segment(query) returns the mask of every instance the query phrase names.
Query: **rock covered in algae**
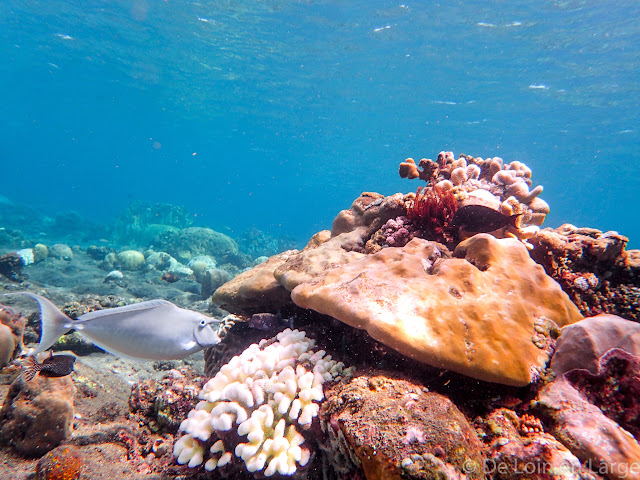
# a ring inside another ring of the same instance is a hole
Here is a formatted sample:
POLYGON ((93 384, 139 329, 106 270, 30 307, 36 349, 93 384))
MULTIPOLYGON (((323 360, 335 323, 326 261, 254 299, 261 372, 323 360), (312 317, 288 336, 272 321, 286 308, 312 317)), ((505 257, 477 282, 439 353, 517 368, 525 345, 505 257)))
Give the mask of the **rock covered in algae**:
POLYGON ((614 314, 631 320, 640 321, 640 250, 626 250, 627 238, 615 232, 604 232, 591 228, 579 228, 569 224, 565 224, 556 229, 545 228, 532 237, 529 241, 534 247, 531 253, 533 260, 544 266, 546 273, 560 283, 563 288, 585 316, 591 316, 603 313, 614 314))
POLYGON ((559 375, 574 369, 584 369, 593 374, 597 374, 599 370, 601 357, 610 350, 616 348, 621 349, 631 354, 640 356, 640 324, 612 315, 603 314, 587 318, 563 328, 556 344, 556 349, 551 361, 551 366, 554 372, 559 375))
POLYGON ((513 411, 506 408, 500 408, 490 413, 486 418, 478 418, 476 422, 486 447, 487 459, 484 466, 484 471, 488 478, 499 480, 512 480, 526 478, 535 478, 551 480, 573 480, 598 478, 587 468, 561 443, 551 435, 544 432, 539 420, 528 413, 520 416, 513 411))
POLYGON ((638 480, 640 472, 629 470, 640 460, 640 445, 633 436, 614 421, 606 416, 597 406, 589 402, 585 396, 573 387, 563 375, 541 389, 536 400, 536 408, 540 409, 552 427, 551 432, 560 441, 577 457, 584 463, 590 465, 591 469, 613 480, 630 479, 638 480))
POLYGON ((55 448, 42 457, 38 462, 35 475, 35 480, 75 480, 79 479, 83 468, 84 460, 78 448, 70 445, 62 445, 55 448))
POLYGON ((63 377, 45 377, 38 375, 33 379, 27 382, 21 376, 13 382, 6 397, 0 413, 0 440, 11 445, 20 453, 26 456, 39 456, 56 447, 69 438, 71 434, 71 425, 74 415, 74 405, 73 401, 74 389, 73 382, 69 376, 63 377))
POLYGON ((235 314, 242 315, 249 315, 260 312, 275 312, 279 309, 291 303, 289 292, 274 278, 274 270, 285 262, 296 251, 288 251, 271 257, 266 261, 238 275, 228 282, 219 287, 212 296, 212 302, 221 308, 235 314))
POLYGON ((392 374, 378 371, 361 372, 352 379, 338 383, 328 390, 320 414, 322 428, 325 434, 321 448, 325 453, 323 461, 342 474, 341 478, 359 478, 358 472, 363 471, 365 479, 382 480, 450 478, 482 479, 483 463, 482 446, 474 430, 462 412, 445 396, 429 391, 420 385, 392 374))
POLYGON ((402 248, 387 248, 345 265, 328 270, 310 282, 299 285, 292 292, 292 299, 298 306, 329 315, 352 326, 365 329, 374 338, 408 356, 433 366, 452 370, 478 379, 517 386, 527 385, 538 377, 548 360, 554 331, 558 327, 575 322, 582 318, 578 310, 556 282, 545 274, 543 269, 531 259, 525 246, 515 239, 496 239, 490 235, 479 234, 459 244, 451 259, 443 259, 438 244, 415 238, 402 248))

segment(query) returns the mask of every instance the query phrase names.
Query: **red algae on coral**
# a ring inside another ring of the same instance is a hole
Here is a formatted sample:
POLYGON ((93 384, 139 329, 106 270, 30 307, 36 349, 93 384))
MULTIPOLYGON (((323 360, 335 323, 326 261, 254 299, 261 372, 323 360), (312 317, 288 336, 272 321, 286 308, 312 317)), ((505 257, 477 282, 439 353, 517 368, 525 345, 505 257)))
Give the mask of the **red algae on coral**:
POLYGON ((456 234, 456 229, 451 223, 454 215, 458 207, 458 203, 452 191, 443 189, 438 187, 428 187, 424 188, 418 188, 415 197, 409 204, 407 208, 407 216, 422 233, 421 237, 431 241, 436 241, 445 244, 450 244, 455 240, 456 234))

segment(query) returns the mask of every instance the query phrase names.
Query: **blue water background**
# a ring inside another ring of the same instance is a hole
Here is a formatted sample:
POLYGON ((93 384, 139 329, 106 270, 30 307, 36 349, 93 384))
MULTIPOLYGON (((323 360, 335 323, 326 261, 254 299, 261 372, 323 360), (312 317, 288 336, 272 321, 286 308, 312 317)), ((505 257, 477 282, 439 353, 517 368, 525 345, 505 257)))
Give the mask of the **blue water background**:
POLYGON ((521 161, 532 167, 534 184, 544 185, 543 197, 552 207, 545 226, 556 226, 565 222, 619 232, 630 237, 632 247, 640 247, 639 189, 640 185, 640 1, 550 1, 543 0, 415 2, 370 1, 295 1, 58 0, 36 1, 4 0, 0 5, 0 135, 1 195, 48 212, 74 210, 95 221, 110 223, 134 200, 184 204, 202 224, 233 235, 252 227, 304 242, 315 231, 329 227, 334 216, 365 190, 389 194, 416 190, 419 182, 399 179, 396 166, 407 156, 435 158, 440 150, 521 161))

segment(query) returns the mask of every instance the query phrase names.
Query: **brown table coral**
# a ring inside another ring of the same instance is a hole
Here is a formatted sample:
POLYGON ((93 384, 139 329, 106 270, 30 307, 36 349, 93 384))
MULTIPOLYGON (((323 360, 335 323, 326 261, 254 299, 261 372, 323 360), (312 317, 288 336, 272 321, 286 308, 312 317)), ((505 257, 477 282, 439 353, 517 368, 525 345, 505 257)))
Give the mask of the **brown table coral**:
POLYGON ((530 258, 525 246, 513 239, 498 239, 486 234, 479 234, 461 243, 456 249, 452 259, 441 259, 439 244, 415 238, 402 248, 387 248, 351 263, 328 270, 311 281, 297 286, 292 292, 292 300, 299 306, 327 314, 355 327, 366 329, 372 337, 408 356, 433 366, 449 369, 478 379, 517 386, 526 385, 535 380, 547 361, 551 344, 550 334, 555 328, 578 321, 582 316, 557 283, 545 274, 543 269, 530 258))

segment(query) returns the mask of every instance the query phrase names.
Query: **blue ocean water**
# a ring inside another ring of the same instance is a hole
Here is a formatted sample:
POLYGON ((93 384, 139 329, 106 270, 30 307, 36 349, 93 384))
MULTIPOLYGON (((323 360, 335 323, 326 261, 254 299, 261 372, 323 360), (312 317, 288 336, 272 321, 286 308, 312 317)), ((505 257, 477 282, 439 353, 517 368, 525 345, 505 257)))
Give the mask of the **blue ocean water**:
POLYGON ((233 235, 254 227, 278 236, 289 236, 302 243, 317 230, 329 228, 335 215, 365 190, 386 194, 414 191, 419 184, 398 178, 397 165, 408 156, 435 158, 440 150, 522 161, 532 168, 534 184, 542 184, 551 212, 544 225, 553 227, 565 222, 619 232, 631 238, 630 247, 640 247, 640 227, 637 196, 640 185, 640 3, 633 1, 466 0, 445 2, 232 0, 190 2, 171 0, 4 0, 0 5, 0 158, 3 180, 0 195, 47 212, 73 210, 96 222, 110 223, 135 200, 185 205, 201 224, 233 235))

